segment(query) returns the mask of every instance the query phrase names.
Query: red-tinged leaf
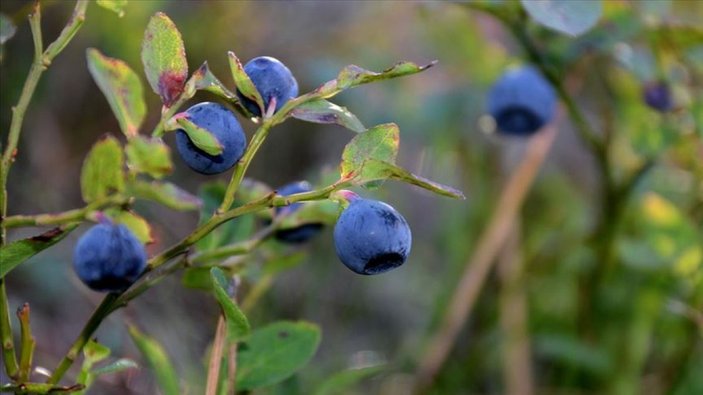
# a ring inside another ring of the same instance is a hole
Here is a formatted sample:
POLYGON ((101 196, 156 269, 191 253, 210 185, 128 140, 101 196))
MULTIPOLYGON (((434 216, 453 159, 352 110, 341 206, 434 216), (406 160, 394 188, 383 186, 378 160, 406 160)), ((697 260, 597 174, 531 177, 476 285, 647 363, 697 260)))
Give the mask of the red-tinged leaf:
POLYGON ((180 33, 171 19, 163 13, 158 12, 151 18, 144 35, 142 50, 142 58, 147 78, 154 92, 160 95, 165 106, 170 106, 182 94, 188 74, 188 68, 184 44, 180 33))
POLYGON ((61 240, 78 226, 78 224, 69 224, 55 228, 36 236, 29 238, 16 241, 0 247, 0 278, 4 278, 6 274, 23 262, 45 249, 55 244, 61 240))

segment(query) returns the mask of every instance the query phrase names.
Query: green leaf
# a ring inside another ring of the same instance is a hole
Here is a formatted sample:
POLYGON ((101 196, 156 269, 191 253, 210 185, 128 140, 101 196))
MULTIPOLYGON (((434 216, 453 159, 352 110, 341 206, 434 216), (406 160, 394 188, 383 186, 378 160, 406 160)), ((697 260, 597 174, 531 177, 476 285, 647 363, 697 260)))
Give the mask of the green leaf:
POLYGON ((376 126, 354 137, 346 146, 343 152, 342 161, 340 168, 342 177, 345 178, 358 171, 362 164, 367 160, 372 158, 391 163, 395 163, 399 145, 399 130, 398 125, 391 123, 376 126))
POLYGON ((81 173, 81 190, 84 201, 91 202, 108 196, 116 192, 118 193, 124 191, 124 174, 123 170, 124 160, 123 153, 120 144, 114 137, 107 135, 97 142, 92 148, 84 162, 81 173))
POLYGON ((181 278, 181 283, 184 287, 203 290, 209 291, 212 290, 212 284, 210 272, 211 267, 191 267, 184 270, 183 275, 181 278))
POLYGON ((213 156, 221 154, 223 151, 223 146, 215 136, 209 130, 200 127, 188 119, 187 114, 183 113, 175 115, 166 125, 167 130, 173 130, 180 129, 184 131, 195 146, 208 154, 213 156))
POLYGON ((156 340, 142 333, 134 325, 129 325, 128 329, 133 341, 145 358, 150 367, 154 372, 159 386, 165 395, 177 395, 181 394, 179 387, 178 375, 163 348, 156 340))
POLYGON ((362 380, 375 375, 382 371, 385 367, 381 365, 376 365, 367 367, 345 370, 337 373, 324 380, 318 387, 313 394, 316 395, 333 395, 342 393, 346 393, 356 384, 362 380))
POLYGON ((0 45, 2 45, 6 42, 13 37, 16 31, 16 27, 11 18, 4 14, 0 12, 0 45))
POLYGON ((128 191, 130 195, 140 199, 144 199, 153 201, 173 209, 182 211, 195 210, 201 206, 202 202, 199 198, 182 189, 174 184, 167 182, 149 182, 136 180, 128 184, 128 191))
POLYGON ((230 68, 235 85, 237 89, 242 95, 258 104, 262 114, 265 114, 268 103, 264 103, 262 97, 249 77, 245 72, 243 67, 240 61, 233 51, 229 51, 228 56, 230 68))
POLYGON ((587 31, 596 25, 602 13, 602 4, 600 0, 521 0, 522 6, 535 21, 551 29, 573 36, 577 36, 587 31))
POLYGON ((107 100, 120 125, 121 129, 126 136, 131 137, 136 135, 146 115, 146 105, 143 98, 143 90, 141 82, 138 76, 126 63, 121 60, 102 55, 97 49, 89 48, 86 53, 90 73, 107 100))
POLYGON ((107 347, 93 340, 89 340, 84 347, 83 352, 85 359, 85 363, 92 365, 101 361, 110 356, 111 350, 107 347))
POLYGON ((0 278, 4 278, 6 274, 23 262, 45 249, 55 244, 61 240, 78 226, 78 223, 63 225, 36 236, 16 241, 0 247, 0 262, 3 262, 0 266, 0 278))
POLYGON ((304 103, 295 108, 290 114, 297 119, 315 123, 328 124, 337 124, 347 128, 355 132, 360 133, 366 130, 363 125, 354 114, 349 111, 346 107, 342 107, 323 99, 319 99, 304 103))
POLYGON ((250 332, 250 325, 245 315, 234 302, 232 298, 227 294, 227 289, 229 285, 225 273, 219 268, 213 267, 210 272, 213 288, 213 292, 222 309, 223 314, 225 318, 228 337, 228 341, 237 342, 249 336, 250 332))
MULTIPOLYGON (((93 340, 89 340, 86 344, 83 350, 84 358, 79 374, 77 378, 77 382, 83 385, 87 388, 91 385, 95 378, 91 371, 93 365, 109 357, 111 350, 107 347, 98 343, 93 340)), ((85 390, 78 393, 80 394, 85 393, 85 390)))
POLYGON ((226 88, 224 84, 213 74, 209 68, 207 61, 206 61, 194 72, 189 80, 194 90, 202 90, 210 92, 229 101, 237 101, 237 96, 226 88))
POLYGON ((153 242, 151 227, 147 221, 142 217, 130 211, 121 210, 109 216, 117 223, 125 226, 144 244, 148 244, 153 242))
POLYGON ((464 193, 452 187, 441 184, 413 174, 406 170, 393 164, 372 158, 365 161, 358 172, 353 181, 356 185, 365 185, 371 182, 388 179, 393 179, 414 185, 443 196, 459 199, 465 199, 464 193))
POLYGON ((108 10, 115 12, 120 18, 124 16, 125 12, 124 9, 127 5, 127 0, 97 0, 97 4, 102 7, 108 10))
POLYGON ((280 321, 272 324, 253 332, 248 341, 239 348, 237 367, 237 389, 242 390, 249 390, 275 384, 291 376, 308 363, 317 350, 321 336, 319 327, 311 323, 280 321))
POLYGON ((170 107, 179 97, 183 91, 188 74, 188 67, 184 44, 180 33, 171 19, 162 12, 158 12, 149 20, 144 36, 141 55, 146 75, 150 85, 155 93, 159 94, 165 106, 170 107))
POLYGON ((336 88, 344 90, 360 85, 378 81, 400 77, 421 72, 435 65, 436 61, 423 66, 418 66, 414 62, 400 62, 387 69, 379 73, 367 70, 355 65, 349 65, 343 68, 338 75, 336 81, 336 88))
POLYGON ((146 173, 155 178, 159 179, 171 173, 173 169, 171 160, 169 147, 160 139, 153 139, 139 135, 128 141, 125 151, 127 158, 127 166, 138 173, 146 173))
POLYGON ((95 369, 90 372, 96 377, 101 375, 115 373, 129 369, 138 368, 139 366, 135 361, 125 358, 121 358, 116 361, 109 364, 103 367, 95 369))

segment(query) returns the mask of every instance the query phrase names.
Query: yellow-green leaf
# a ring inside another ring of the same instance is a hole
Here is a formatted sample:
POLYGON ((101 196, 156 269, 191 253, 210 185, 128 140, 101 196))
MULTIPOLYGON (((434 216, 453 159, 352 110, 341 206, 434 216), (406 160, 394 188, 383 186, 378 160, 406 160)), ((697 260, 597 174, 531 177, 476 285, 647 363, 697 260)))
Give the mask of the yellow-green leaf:
POLYGON ((150 20, 144 35, 141 56, 147 78, 154 92, 160 95, 164 104, 168 107, 182 94, 188 74, 188 68, 184 44, 180 33, 171 19, 162 12, 157 12, 150 20))
POLYGON ((124 10, 127 5, 127 0, 97 0, 97 4, 102 7, 111 11, 115 12, 120 18, 124 16, 125 12, 124 10))
MULTIPOLYGON (((220 155, 223 151, 223 147, 222 145, 212 132, 204 128, 200 127, 191 121, 186 116, 176 115, 174 119, 179 128, 187 134, 193 144, 200 149, 210 155, 220 155)), ((170 125, 173 122, 169 122, 170 125)))
POLYGON ((452 187, 438 183, 416 175, 394 164, 383 161, 373 158, 367 160, 361 165, 359 170, 353 180, 356 185, 365 185, 380 180, 393 179, 414 185, 443 196, 459 199, 465 199, 464 193, 452 187))
POLYGON ((173 209, 184 211, 198 209, 202 203, 200 199, 184 190, 174 184, 167 182, 148 182, 140 180, 136 180, 128 185, 129 195, 141 199, 151 200, 173 209))
POLYGON ((117 223, 125 226, 144 244, 148 244, 153 242, 151 227, 147 221, 144 218, 133 212, 121 210, 111 214, 112 219, 117 223))
POLYGON ((340 168, 342 177, 348 177, 359 170, 362 164, 369 159, 376 159, 390 163, 395 163, 399 145, 399 130, 398 125, 391 123, 376 126, 354 137, 347 145, 344 150, 340 168))
POLYGON ((93 48, 89 48, 86 53, 89 70, 98 86, 105 96, 111 108, 117 119, 124 134, 131 137, 137 134, 146 114, 146 107, 143 97, 143 88, 139 78, 126 63, 121 60, 108 57, 103 55, 97 50, 93 48))
POLYGON ((169 147, 160 139, 153 139, 139 135, 134 138, 130 139, 125 149, 128 167, 133 170, 139 173, 146 173, 155 178, 159 179, 171 173, 173 168, 171 160, 169 147))
POLYGON ((118 193, 124 191, 124 156, 120 144, 114 137, 107 135, 94 145, 85 160, 81 172, 81 188, 83 199, 87 202, 91 202, 97 199, 106 197, 113 193, 118 193))
POLYGON ((265 114, 266 110, 266 105, 269 103, 264 103, 262 98, 256 87, 244 70, 244 69, 240 61, 233 51, 229 51, 228 56, 231 73, 237 89, 243 96, 257 103, 261 111, 261 114, 265 114))

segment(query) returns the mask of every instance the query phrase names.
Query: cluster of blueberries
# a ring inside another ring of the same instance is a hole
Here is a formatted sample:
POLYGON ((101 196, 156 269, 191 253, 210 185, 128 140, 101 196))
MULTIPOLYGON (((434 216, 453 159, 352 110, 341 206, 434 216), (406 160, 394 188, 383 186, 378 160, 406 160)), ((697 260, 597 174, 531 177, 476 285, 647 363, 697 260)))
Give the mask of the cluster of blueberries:
MULTIPOLYGON (((334 228, 334 242, 338 257, 348 268, 357 273, 367 275, 379 274, 402 265, 407 259, 411 245, 411 233, 407 221, 391 206, 383 202, 361 198, 354 194, 349 194, 348 205, 341 214, 334 228)), ((113 223, 108 219, 103 219, 101 223, 92 227, 80 238, 74 253, 74 268, 79 278, 92 289, 103 292, 122 292, 136 281, 146 268, 147 255, 143 246, 133 233, 123 225, 113 223)), ((203 102, 190 107, 184 114, 190 122, 211 132, 223 146, 223 152, 218 155, 210 155, 194 145, 185 131, 176 130, 176 143, 178 152, 185 163, 196 172, 208 175, 221 173, 233 167, 242 157, 246 148, 246 139, 243 129, 232 111, 217 103, 203 102)), ((266 103, 271 103, 275 98, 276 112, 288 101, 298 95, 298 85, 290 70, 281 62, 271 57, 258 57, 247 63, 244 69, 266 103)), ((282 242, 299 243, 307 241, 321 230, 322 224, 310 223, 294 228, 277 230, 275 237, 282 242)), ((311 191, 310 183, 302 181, 283 186, 277 192, 282 196, 311 191)), ((236 92, 242 103, 253 115, 262 116, 258 104, 236 92)), ((275 216, 289 215, 301 207, 302 203, 295 203, 289 206, 275 209, 275 216)))
MULTIPOLYGON (((383 202, 361 198, 351 193, 348 205, 341 214, 335 226, 333 235, 337 256, 353 272, 368 275, 379 274, 402 265, 407 259, 411 245, 411 232, 405 219, 392 207, 383 202)), ((74 266, 79 277, 90 287, 98 291, 119 292, 130 286, 146 268, 146 254, 142 245, 125 226, 105 222, 95 226, 82 236, 75 250, 74 266)), ((552 121, 555 115, 557 98, 554 89, 539 71, 529 66, 507 70, 489 91, 487 103, 488 111, 495 121, 498 132, 505 135, 530 136, 552 121)), ((223 146, 222 154, 211 155, 197 148, 183 130, 178 130, 176 136, 177 149, 184 162, 195 171, 204 174, 217 174, 228 170, 240 160, 246 148, 246 137, 234 113, 218 103, 204 102, 190 107, 185 113, 186 117, 197 126, 209 130, 223 146)), ((290 70, 282 63, 273 57, 257 57, 243 67, 267 105, 275 99, 276 112, 288 101, 298 95, 298 85, 290 70)), ((643 97, 646 104, 659 111, 669 111, 673 107, 668 86, 662 83, 646 85, 643 97)), ((315 223, 278 231, 275 237, 282 242, 299 243, 306 241, 319 232, 323 225, 315 223)), ((277 192, 282 196, 311 191, 311 186, 306 182, 296 182, 281 187, 277 192)), ((261 110, 255 102, 236 92, 242 103, 253 115, 261 116, 261 110)), ((276 216, 288 215, 301 207, 300 202, 276 210, 276 216)))

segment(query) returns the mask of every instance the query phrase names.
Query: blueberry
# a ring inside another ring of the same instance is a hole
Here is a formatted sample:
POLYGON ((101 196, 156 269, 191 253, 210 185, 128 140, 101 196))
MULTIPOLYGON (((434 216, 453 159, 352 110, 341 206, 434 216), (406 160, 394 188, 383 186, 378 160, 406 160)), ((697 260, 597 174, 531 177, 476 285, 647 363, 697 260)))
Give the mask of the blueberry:
POLYGON ((147 256, 144 247, 132 232, 123 225, 117 225, 109 223, 103 223, 94 226, 81 236, 75 248, 73 264, 76 274, 91 289, 102 292, 120 292, 125 290, 137 280, 146 267, 147 256))
POLYGON ((525 136, 533 134, 553 119, 555 114, 556 96, 554 90, 547 80, 536 70, 530 66, 506 71, 493 86, 488 94, 488 111, 495 120, 499 131, 509 135, 516 135, 525 136))
MULTIPOLYGON (((276 112, 287 102, 298 95, 298 85, 290 70, 282 63, 273 57, 261 56, 251 60, 244 66, 244 70, 255 86, 262 97, 264 102, 265 108, 267 108, 272 98, 276 98, 276 112)), ((245 97, 237 90, 237 95, 247 109, 256 116, 261 116, 261 112, 257 104, 253 101, 245 97)))
POLYGON ((661 112, 665 112, 670 111, 673 107, 673 102, 669 86, 664 82, 661 81, 657 82, 653 82, 649 83, 644 86, 643 95, 644 102, 651 108, 661 112))
MULTIPOLYGON (((302 243, 319 233, 323 226, 323 223, 309 223, 294 228, 284 229, 276 231, 275 236, 277 240, 290 243, 302 243)), ((307 192, 311 191, 311 185, 305 181, 296 182, 290 183, 278 189, 278 195, 286 196, 298 193, 307 192)), ((299 209, 303 205, 300 203, 294 203, 288 206, 276 208, 275 215, 282 215, 289 214, 299 209)))
POLYGON ((181 157, 189 167, 199 173, 208 175, 221 173, 231 168, 242 156, 246 147, 246 137, 240 124, 233 113, 220 104, 209 102, 203 102, 191 107, 185 112, 189 120, 199 127, 209 130, 223 146, 223 152, 215 156, 208 154, 195 146, 185 132, 180 129, 176 131, 176 138, 177 148, 181 157))
POLYGON ((379 201, 358 198, 353 200, 340 216, 334 228, 334 239, 336 252, 340 260, 350 269, 359 274, 370 275, 382 273, 402 265, 406 260, 411 248, 411 231, 405 219, 394 208, 387 204, 379 201))

